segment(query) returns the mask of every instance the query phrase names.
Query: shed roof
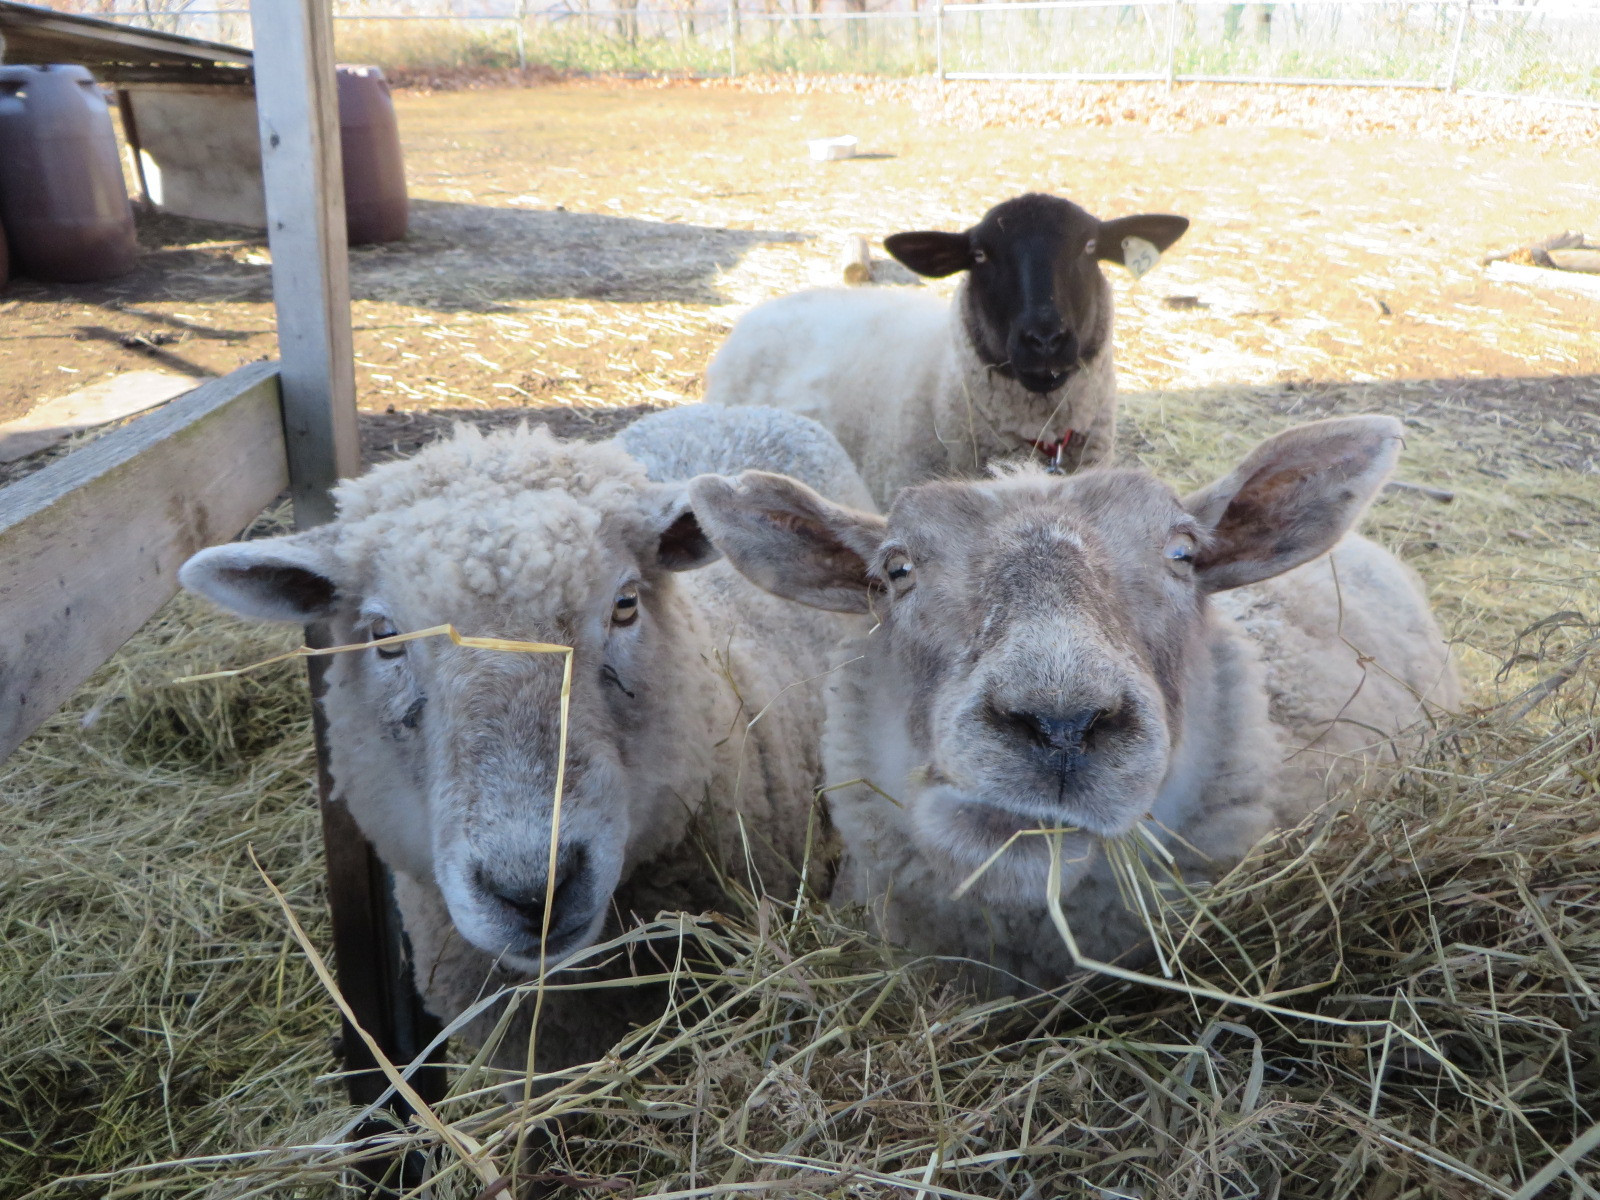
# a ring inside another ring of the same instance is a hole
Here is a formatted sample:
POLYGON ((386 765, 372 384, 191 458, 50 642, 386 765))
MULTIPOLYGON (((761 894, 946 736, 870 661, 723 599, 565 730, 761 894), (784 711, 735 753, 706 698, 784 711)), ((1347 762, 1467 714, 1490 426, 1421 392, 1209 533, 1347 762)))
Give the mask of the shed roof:
POLYGON ((173 81, 248 80, 253 57, 249 49, 164 32, 135 28, 107 20, 56 11, 11 0, 0 0, 0 30, 6 63, 76 63, 90 68, 103 81, 173 81))

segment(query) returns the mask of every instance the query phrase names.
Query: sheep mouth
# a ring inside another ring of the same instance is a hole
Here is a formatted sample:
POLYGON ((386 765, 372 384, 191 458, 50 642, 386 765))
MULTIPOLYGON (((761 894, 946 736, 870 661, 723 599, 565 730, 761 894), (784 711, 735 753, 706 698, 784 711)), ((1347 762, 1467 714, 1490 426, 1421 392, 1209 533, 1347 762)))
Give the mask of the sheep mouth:
POLYGON ((1015 377, 1024 389, 1035 394, 1046 394, 1057 390, 1080 370, 1076 363, 1055 371, 1046 370, 1036 371, 1015 371, 1015 377))
POLYGON ((943 863, 960 877, 956 891, 999 902, 1013 902, 1024 894, 1035 895, 1046 879, 1052 857, 1059 856, 1065 882, 1081 877, 1095 857, 1099 837, 1070 820, 1047 820, 959 795, 947 795, 920 811, 915 836, 920 850, 935 861, 943 863))
POLYGON ((593 929, 596 913, 582 913, 563 917, 549 932, 543 943, 542 952, 539 938, 517 937, 502 951, 501 958, 505 965, 536 974, 541 968, 547 972, 555 969, 592 943, 597 931, 593 929))

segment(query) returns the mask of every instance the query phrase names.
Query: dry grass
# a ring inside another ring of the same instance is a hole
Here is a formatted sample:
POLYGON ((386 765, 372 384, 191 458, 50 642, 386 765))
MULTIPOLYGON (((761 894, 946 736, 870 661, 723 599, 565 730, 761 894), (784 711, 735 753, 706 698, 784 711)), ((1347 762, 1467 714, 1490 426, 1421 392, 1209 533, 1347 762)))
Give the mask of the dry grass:
POLYGON ((177 688, 167 683, 176 669, 210 667, 217 658, 254 655, 285 640, 245 630, 180 599, 170 606, 60 714, 5 763, 0 782, 8 814, 0 851, 0 1194, 13 1196, 75 1171, 269 1142, 338 1103, 338 1093, 313 1081, 331 1065, 327 1042, 337 1027, 246 856, 251 845, 311 920, 322 910, 320 839, 311 802, 308 706, 301 672, 280 669, 244 680, 177 688))
MULTIPOLYGON (((387 1141, 427 1152, 434 1196, 474 1196, 510 1164, 518 1138, 535 1135, 528 1169, 576 1194, 1019 1197, 1075 1195, 1380 1197, 1586 1195, 1600 1180, 1591 1163, 1544 1194, 1537 1174, 1575 1143, 1592 1143, 1600 1068, 1600 945, 1595 908, 1600 889, 1600 674, 1583 662, 1527 721, 1493 712, 1463 723, 1392 787, 1323 827, 1280 838, 1206 896, 1202 913, 1174 931, 1181 978, 1158 986, 1089 980, 1047 1000, 979 1002, 925 962, 903 962, 856 931, 850 915, 750 900, 736 919, 663 921, 627 940, 654 940, 673 979, 673 1005, 658 1024, 636 1031, 608 1061, 547 1081, 544 1094, 506 1106, 486 1073, 465 1071, 437 1116, 484 1151, 466 1156, 414 1128, 387 1141)), ((328 1015, 237 835, 199 853, 210 879, 166 878, 128 907, 129 875, 106 866, 107 844, 78 836, 64 863, 34 851, 25 895, 42 898, 41 871, 101 885, 76 905, 70 953, 96 981, 72 1000, 54 997, 27 1030, 6 1029, 6 1057, 31 1033, 40 1056, 100 1095, 91 1128, 57 1163, 149 1165, 96 1179, 96 1194, 329 1194, 353 1155, 329 1137, 352 1120, 315 1081, 328 1015), (90 1036, 114 1020, 123 1048, 95 1053, 90 1036), (139 926, 146 945, 119 955, 139 926), (197 928, 219 952, 196 951, 197 928)), ((207 797, 236 829, 244 793, 269 824, 249 838, 303 920, 316 918, 309 814, 268 816, 302 790, 303 752, 280 743, 240 772, 223 771, 207 797)), ((114 862, 135 864, 147 839, 164 845, 162 872, 174 872, 171 837, 118 813, 114 862)), ((6 1064, 18 1108, 67 1095, 47 1074, 6 1064)), ((65 923, 7 900, 13 927, 65 923)), ((206 806, 192 783, 193 807, 163 805, 164 823, 206 806)), ((235 698, 218 696, 212 713, 226 723, 235 698)), ((159 870, 145 857, 131 878, 159 870)))
MULTIPOLYGON (((1594 1194, 1596 1172, 1540 1190, 1537 1175, 1600 1121, 1600 683, 1593 625, 1569 615, 1504 641, 1506 702, 1451 729, 1413 771, 1322 828, 1282 837, 1169 924, 1176 980, 1088 980, 1045 1000, 980 1001, 929 962, 905 962, 861 933, 852 914, 747 898, 735 917, 663 920, 628 937, 635 954, 649 940, 673 984, 673 1007, 602 1062, 541 1083, 542 1094, 508 1105, 479 1054, 437 1116, 484 1151, 470 1158, 416 1127, 389 1137, 427 1159, 434 1197, 476 1197, 530 1138, 526 1167, 557 1195, 992 1197, 1515 1196, 1594 1194)), ((0 1155, 0 1194, 333 1195, 355 1155, 337 1136, 355 1121, 330 1073, 333 1012, 250 851, 318 945, 325 941, 305 707, 297 664, 177 688, 173 675, 259 659, 287 645, 178 600, 8 765, 0 784, 15 810, 0 896, 8 960, 0 1003, 0 1129, 16 1155, 0 1155)), ((1163 418, 1164 442, 1199 471, 1230 450, 1205 411, 1163 418)), ((1379 507, 1379 528, 1404 526, 1417 499, 1401 495, 1379 507)), ((1144 861, 1134 873, 1161 903, 1160 867, 1144 861)), ((1567 558, 1574 588, 1594 588, 1593 569, 1567 558)))

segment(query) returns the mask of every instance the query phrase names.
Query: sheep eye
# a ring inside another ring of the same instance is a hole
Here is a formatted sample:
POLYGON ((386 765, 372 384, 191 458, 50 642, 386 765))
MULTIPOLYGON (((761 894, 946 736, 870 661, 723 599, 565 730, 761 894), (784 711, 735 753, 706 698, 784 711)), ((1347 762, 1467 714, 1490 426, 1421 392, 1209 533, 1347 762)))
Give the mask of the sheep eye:
POLYGON ((630 583, 619 590, 614 603, 611 621, 613 627, 630 625, 636 621, 639 609, 639 600, 638 585, 630 583))
POLYGON ((891 583, 898 584, 902 583, 909 579, 913 572, 913 564, 908 555, 901 552, 894 552, 885 560, 884 569, 884 575, 891 583))
MULTIPOLYGON (((397 636, 399 632, 396 626, 387 617, 378 617, 371 624, 368 637, 376 644, 397 636)), ((389 646, 375 644, 374 649, 380 658, 393 660, 402 657, 407 650, 404 644, 389 646)))
POLYGON ((1175 533, 1167 540, 1163 553, 1165 559, 1176 568, 1180 569, 1192 566, 1197 550, 1196 542, 1189 533, 1175 533))
POLYGON ((1091 237, 1086 243, 1084 249, 1084 254, 1092 256, 1097 252, 1098 246, 1097 239, 1091 237))
POLYGON ((973 247, 971 259, 974 265, 982 264, 988 261, 988 256, 985 251, 980 248, 973 247))

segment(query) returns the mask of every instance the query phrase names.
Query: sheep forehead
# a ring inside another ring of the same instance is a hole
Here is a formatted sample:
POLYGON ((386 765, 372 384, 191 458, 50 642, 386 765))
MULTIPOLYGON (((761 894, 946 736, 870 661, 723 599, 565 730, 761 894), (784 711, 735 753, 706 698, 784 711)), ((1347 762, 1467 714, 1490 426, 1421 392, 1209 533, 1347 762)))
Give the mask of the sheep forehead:
POLYGON ((906 489, 891 515, 891 535, 903 540, 918 559, 930 565, 941 592, 982 598, 984 612, 1038 588, 1079 603, 1115 587, 1117 579, 1131 571, 1161 570, 1159 556, 1151 553, 1186 516, 1171 490, 1148 473, 1134 470, 1094 469, 1063 480, 1030 466, 1008 469, 991 482, 906 489))
POLYGON ((373 513, 358 522, 341 522, 339 552, 363 587, 415 622, 456 624, 463 633, 500 632, 507 637, 564 623, 595 604, 595 594, 614 585, 624 562, 623 540, 617 530, 638 497, 621 494, 608 506, 552 488, 496 495, 477 492, 468 504, 447 493, 373 513))
POLYGON ((1098 229, 1099 221, 1080 206, 1066 199, 1041 193, 1030 193, 1004 201, 989 210, 973 231, 981 238, 986 235, 999 239, 1045 236, 1051 238, 1064 238, 1076 235, 1080 241, 1087 240, 1098 229))
POLYGON ((643 468, 620 448, 609 443, 561 442, 542 429, 516 428, 483 435, 471 426, 457 426, 454 437, 427 446, 409 459, 381 465, 340 485, 336 492, 341 522, 359 522, 372 515, 439 497, 464 506, 486 503, 532 489, 563 491, 576 498, 589 498, 601 507, 614 506, 619 485, 636 490, 647 482, 643 468))

